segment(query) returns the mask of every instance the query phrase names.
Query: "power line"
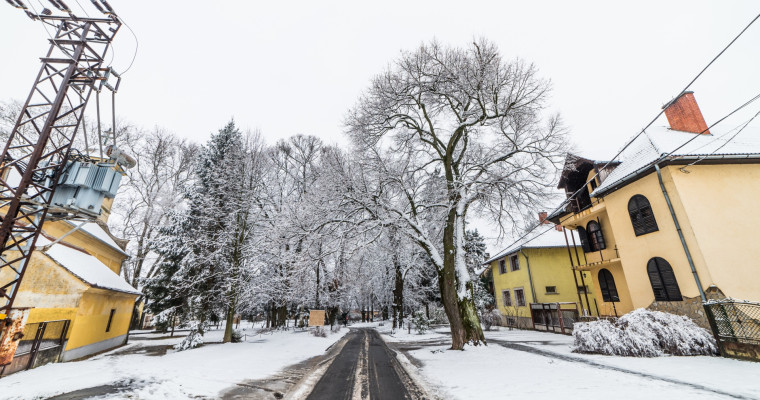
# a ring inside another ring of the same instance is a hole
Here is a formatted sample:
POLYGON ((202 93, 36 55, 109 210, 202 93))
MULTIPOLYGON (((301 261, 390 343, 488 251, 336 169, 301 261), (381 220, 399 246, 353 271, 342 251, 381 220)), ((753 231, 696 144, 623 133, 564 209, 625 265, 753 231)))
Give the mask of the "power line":
POLYGON ((119 17, 122 23, 127 27, 134 38, 136 47, 131 61, 127 68, 120 74, 123 75, 132 68, 133 65, 136 59, 139 47, 139 40, 137 36, 129 24, 125 21, 123 17, 119 16, 121 17, 119 17))
POLYGON ((709 154, 701 157, 697 160, 679 169, 682 171, 687 173, 686 168, 694 165, 702 161, 708 157, 714 155, 718 151, 724 147, 740 134, 750 123, 760 115, 760 110, 755 115, 746 122, 736 133, 726 140, 726 142, 721 145, 709 154))
MULTIPOLYGON (((665 109, 684 94, 698 78, 700 78, 706 70, 734 44, 760 17, 759 13, 696 75, 680 92, 676 97, 663 107, 653 119, 640 131, 623 146, 602 168, 598 169, 600 171, 605 169, 613 162, 638 138, 664 113, 665 109)), ((571 199, 579 193, 592 181, 598 176, 599 172, 596 172, 589 180, 552 211, 548 214, 550 215, 558 211, 567 205, 571 199)), ((525 238, 542 224, 536 224, 512 243, 497 253, 498 254, 510 248, 525 238)), ((757 99, 758 95, 714 124, 713 126, 721 122, 740 109, 757 99)), ((691 139, 678 148, 679 149, 695 138, 691 139)), ((564 221, 560 219, 560 225, 564 221)))

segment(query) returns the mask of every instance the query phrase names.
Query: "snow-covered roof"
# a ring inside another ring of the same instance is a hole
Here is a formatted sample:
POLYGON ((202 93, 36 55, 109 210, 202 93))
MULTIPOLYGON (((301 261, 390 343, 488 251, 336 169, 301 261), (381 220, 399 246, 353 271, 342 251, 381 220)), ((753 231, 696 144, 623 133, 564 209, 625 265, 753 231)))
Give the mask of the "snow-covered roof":
POLYGON ((729 131, 721 131, 716 128, 712 129, 710 134, 698 134, 672 130, 663 126, 649 128, 632 142, 630 146, 621 153, 617 161, 621 162, 590 195, 594 197, 600 196, 629 181, 653 166, 655 162, 672 152, 666 160, 696 160, 702 157, 709 159, 731 159, 760 158, 760 128, 748 127, 739 132, 740 126, 729 131), (678 148, 691 139, 687 145, 678 148))
POLYGON ((92 222, 88 222, 79 229, 106 244, 115 250, 124 255, 128 255, 111 237, 101 226, 96 223, 92 222))
MULTIPOLYGON (((139 295, 141 293, 125 281, 122 277, 115 273, 109 268, 95 257, 83 251, 58 243, 43 252, 61 266, 86 283, 94 287, 99 288, 112 290, 139 295)), ((53 242, 42 236, 37 239, 37 248, 48 245, 53 242)))
POLYGON ((484 262, 485 265, 522 249, 533 248, 543 248, 566 247, 565 234, 561 231, 556 230, 554 224, 546 224, 547 229, 540 228, 530 235, 522 240, 514 243, 504 250, 503 250, 493 257, 484 262))

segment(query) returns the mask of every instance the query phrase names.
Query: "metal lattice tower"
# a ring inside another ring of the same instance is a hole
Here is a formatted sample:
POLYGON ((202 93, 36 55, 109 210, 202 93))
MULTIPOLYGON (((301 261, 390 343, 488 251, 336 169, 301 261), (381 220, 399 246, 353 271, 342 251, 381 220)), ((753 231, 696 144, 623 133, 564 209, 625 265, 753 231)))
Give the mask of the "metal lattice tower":
POLYGON ((115 75, 112 69, 104 66, 104 58, 112 41, 122 24, 106 1, 93 2, 98 9, 106 14, 106 18, 79 18, 60 0, 50 2, 68 16, 54 16, 47 8, 40 14, 31 13, 20 0, 5 0, 15 7, 23 9, 29 17, 53 28, 54 33, 50 39, 50 47, 42 61, 41 68, 0 157, 0 209, 4 215, 0 215, 0 320, 4 319, 11 309, 19 287, 50 208, 50 203, 70 154, 75 135, 82 124, 85 108, 93 91, 99 92, 104 86, 116 90, 107 81, 115 75))

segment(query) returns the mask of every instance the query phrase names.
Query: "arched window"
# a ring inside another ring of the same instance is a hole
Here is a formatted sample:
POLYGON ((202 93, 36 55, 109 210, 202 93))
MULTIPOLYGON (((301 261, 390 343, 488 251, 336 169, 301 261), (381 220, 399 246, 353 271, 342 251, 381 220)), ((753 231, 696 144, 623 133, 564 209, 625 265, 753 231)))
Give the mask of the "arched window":
POLYGON ((588 253, 588 252, 592 251, 589 243, 587 230, 582 227, 578 226, 580 227, 577 227, 578 234, 581 246, 584 252, 588 253))
POLYGON ((604 302, 619 302, 619 298, 615 282, 613 276, 609 270, 605 269, 600 269, 598 276, 599 284, 602 296, 604 302))
POLYGON ((592 251, 597 251, 602 250, 606 248, 605 240, 602 234, 601 227, 597 221, 590 221, 587 225, 586 229, 587 231, 589 242, 589 246, 592 251))
POLYGON ((645 196, 637 194, 630 199, 628 205, 628 209, 635 235, 638 236, 653 232, 658 231, 658 227, 649 202, 645 196))
POLYGON ((650 281, 655 297, 655 301, 682 301, 682 296, 679 288, 672 268, 668 262, 662 258, 658 257, 653 257, 647 264, 647 270, 650 281))

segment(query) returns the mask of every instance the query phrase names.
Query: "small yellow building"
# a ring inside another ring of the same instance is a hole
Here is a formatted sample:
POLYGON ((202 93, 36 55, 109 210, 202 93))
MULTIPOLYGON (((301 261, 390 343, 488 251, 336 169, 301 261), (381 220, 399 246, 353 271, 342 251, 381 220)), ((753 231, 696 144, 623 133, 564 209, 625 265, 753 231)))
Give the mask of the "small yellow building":
POLYGON ((595 287, 599 288, 595 296, 603 315, 619 315, 641 307, 687 315, 703 327, 709 327, 701 304, 705 299, 728 297, 756 301, 760 300, 760 288, 757 277, 760 249, 757 243, 760 214, 755 212, 760 196, 760 132, 756 128, 740 126, 709 131, 692 93, 688 92, 667 105, 665 111, 670 127, 651 127, 639 136, 613 162, 599 161, 568 155, 559 185, 569 196, 569 205, 549 216, 550 220, 574 231, 584 250, 586 262, 575 268, 590 273, 595 287))
POLYGON ((104 211, 98 221, 88 222, 46 221, 14 302, 14 309, 23 311, 26 317, 24 330, 12 363, 2 368, 2 375, 53 361, 67 361, 80 358, 121 345, 126 341, 134 304, 140 292, 128 284, 120 275, 122 263, 129 257, 109 233, 105 224, 111 199, 104 201, 104 211))
POLYGON ((588 272, 577 272, 572 269, 571 258, 580 257, 581 262, 585 262, 582 251, 570 251, 562 227, 558 227, 545 221, 546 213, 542 213, 542 224, 538 230, 527 239, 513 245, 485 261, 492 275, 495 304, 506 324, 526 328, 533 327, 531 303, 535 309, 555 309, 557 303, 565 303, 562 309, 577 310, 578 315, 597 315, 593 286, 588 272))

